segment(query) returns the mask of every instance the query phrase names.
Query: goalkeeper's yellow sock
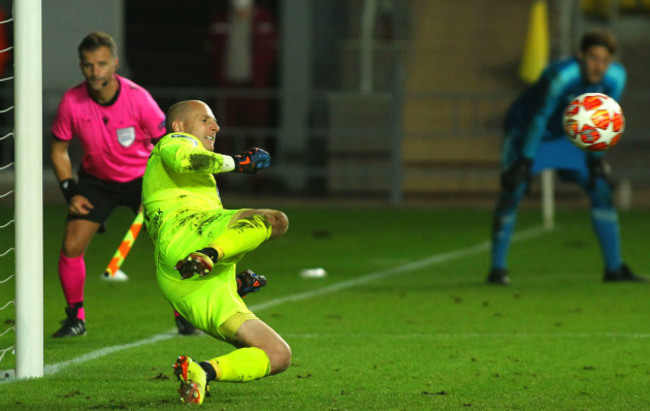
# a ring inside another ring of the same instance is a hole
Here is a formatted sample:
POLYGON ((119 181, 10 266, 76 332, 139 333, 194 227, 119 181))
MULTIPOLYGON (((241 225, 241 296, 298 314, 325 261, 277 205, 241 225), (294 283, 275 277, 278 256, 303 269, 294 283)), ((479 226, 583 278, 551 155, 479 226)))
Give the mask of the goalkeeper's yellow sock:
POLYGON ((253 250, 270 237, 272 228, 264 216, 260 215, 253 215, 235 221, 220 235, 214 239, 210 246, 218 251, 220 260, 236 256, 253 250))
POLYGON ((211 365, 215 372, 216 381, 225 382, 246 382, 258 379, 269 375, 270 371, 270 362, 267 355, 263 350, 254 347, 237 349, 228 354, 206 361, 211 365))

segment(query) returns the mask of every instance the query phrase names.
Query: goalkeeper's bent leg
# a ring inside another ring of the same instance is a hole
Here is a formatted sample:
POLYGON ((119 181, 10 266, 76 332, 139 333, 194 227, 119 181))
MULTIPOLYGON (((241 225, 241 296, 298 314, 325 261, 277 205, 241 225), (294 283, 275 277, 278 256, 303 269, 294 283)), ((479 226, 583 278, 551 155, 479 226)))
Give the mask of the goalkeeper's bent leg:
POLYGON ((211 241, 209 246, 217 250, 219 254, 219 259, 225 259, 246 253, 256 248, 265 241, 269 239, 272 233, 272 226, 263 215, 255 214, 234 221, 224 232, 211 241))
POLYGON ((241 348, 219 357, 207 361, 213 368, 216 374, 216 381, 223 382, 246 382, 251 381, 268 376, 270 372, 270 361, 266 353, 260 349, 253 346, 248 348, 241 348))
POLYGON ((257 318, 239 323, 246 317, 236 314, 219 327, 230 343, 240 348, 226 355, 201 363, 209 379, 225 382, 246 382, 282 372, 290 366, 291 358, 291 350, 288 344, 269 326, 257 318))

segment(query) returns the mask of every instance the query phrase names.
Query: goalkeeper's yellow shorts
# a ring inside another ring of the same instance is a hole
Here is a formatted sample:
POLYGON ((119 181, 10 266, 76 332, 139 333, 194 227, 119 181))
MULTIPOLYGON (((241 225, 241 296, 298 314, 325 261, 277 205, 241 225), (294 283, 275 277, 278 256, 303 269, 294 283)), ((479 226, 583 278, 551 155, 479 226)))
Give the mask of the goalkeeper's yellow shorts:
POLYGON ((220 267, 207 276, 201 277, 196 276, 187 280, 174 280, 158 275, 158 281, 163 292, 174 308, 185 318, 191 322, 194 326, 212 336, 226 342, 232 342, 239 327, 244 321, 257 318, 247 307, 238 294, 236 289, 235 270, 235 264, 231 263, 220 267), (185 290, 191 288, 194 290, 184 295, 178 292, 179 288, 185 290))
POLYGON ((191 224, 184 221, 167 221, 162 229, 156 245, 157 269, 157 277, 159 285, 165 297, 177 311, 197 328, 218 339, 231 342, 238 328, 244 321, 257 318, 247 307, 237 292, 236 277, 236 264, 244 255, 216 263, 211 273, 203 277, 196 276, 182 281, 180 274, 174 268, 175 264, 190 253, 208 246, 210 242, 225 230, 232 219, 243 210, 228 210, 222 209, 204 212, 199 216, 193 214, 191 224))

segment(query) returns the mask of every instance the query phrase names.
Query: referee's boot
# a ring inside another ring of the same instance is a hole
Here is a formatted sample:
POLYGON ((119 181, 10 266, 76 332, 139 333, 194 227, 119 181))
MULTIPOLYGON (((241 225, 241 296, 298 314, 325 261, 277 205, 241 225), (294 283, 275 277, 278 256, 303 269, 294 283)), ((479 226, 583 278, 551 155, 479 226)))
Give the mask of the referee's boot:
POLYGON ((487 283, 491 284, 502 285, 509 285, 511 281, 510 276, 509 278, 507 269, 492 268, 489 273, 487 279, 487 283))
POLYGON ((79 308, 75 307, 66 307, 65 310, 67 315, 66 319, 61 321, 62 325, 60 329, 53 335, 54 338, 69 337, 81 336, 86 334, 86 328, 85 321, 77 317, 78 312, 79 308))
POLYGON ((637 275, 631 270, 627 264, 622 264, 618 270, 612 271, 605 271, 604 278, 604 282, 647 282, 649 281, 647 277, 637 275))

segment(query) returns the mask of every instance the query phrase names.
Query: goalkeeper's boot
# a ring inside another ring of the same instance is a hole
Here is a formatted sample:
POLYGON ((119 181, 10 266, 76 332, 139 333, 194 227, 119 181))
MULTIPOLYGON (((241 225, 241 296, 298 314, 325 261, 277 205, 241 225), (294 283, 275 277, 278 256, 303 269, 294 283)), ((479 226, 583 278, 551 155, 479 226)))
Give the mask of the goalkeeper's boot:
POLYGON ((266 286, 267 282, 265 276, 255 274, 252 270, 248 269, 236 275, 237 287, 237 291, 240 296, 243 297, 249 293, 259 292, 260 288, 266 286))
MULTIPOLYGON (((192 277, 195 275, 203 276, 208 274, 212 269, 217 258, 213 258, 204 251, 207 250, 213 250, 215 254, 217 252, 212 249, 205 249, 193 252, 183 259, 177 262, 175 268, 180 274, 183 279, 187 279, 192 277)), ((212 256, 218 258, 218 254, 212 256)))
POLYGON ((173 367, 174 373, 177 377, 180 383, 180 387, 178 391, 180 395, 180 402, 187 404, 202 404, 206 393, 207 377, 205 372, 201 366, 189 357, 182 355, 177 360, 173 367))
POLYGON ((618 270, 612 271, 605 271, 604 280, 606 282, 647 282, 649 281, 647 277, 640 276, 636 274, 631 270, 627 264, 622 264, 618 270))
POLYGON ((175 316, 175 320, 179 335, 198 335, 202 332, 197 328, 185 318, 179 315, 175 316))
POLYGON ((487 282, 490 284, 505 285, 509 285, 511 281, 510 276, 509 278, 507 269, 492 268, 488 275, 487 282))
POLYGON ((62 325, 60 329, 53 335, 54 338, 69 337, 80 336, 86 334, 86 328, 85 321, 77 317, 78 311, 79 309, 75 307, 66 307, 65 310, 67 315, 66 319, 61 321, 62 325))

